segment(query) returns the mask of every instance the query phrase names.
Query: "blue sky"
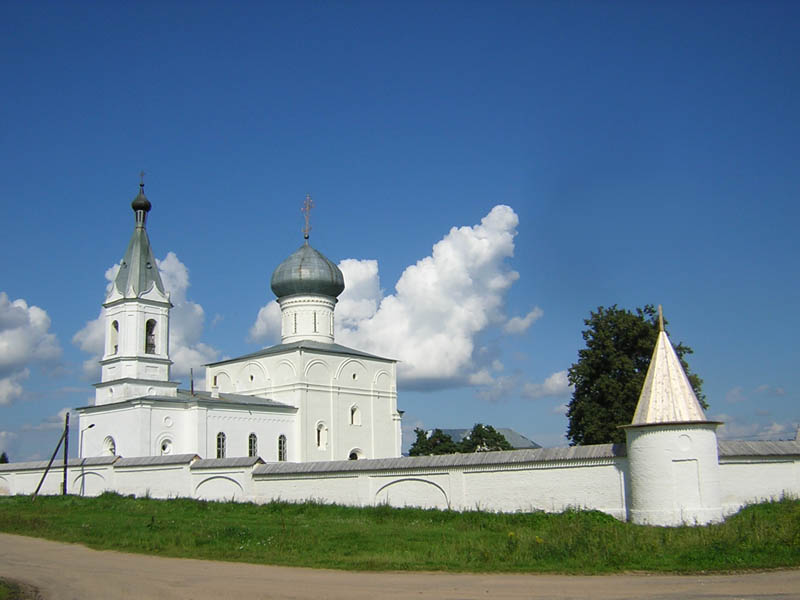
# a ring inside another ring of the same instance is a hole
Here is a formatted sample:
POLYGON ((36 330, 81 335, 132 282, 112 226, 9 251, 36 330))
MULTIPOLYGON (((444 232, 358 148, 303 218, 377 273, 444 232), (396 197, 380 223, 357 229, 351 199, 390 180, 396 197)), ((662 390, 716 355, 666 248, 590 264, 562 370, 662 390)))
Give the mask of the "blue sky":
POLYGON ((563 444, 568 393, 562 378, 582 346, 583 319, 597 306, 663 304, 673 342, 683 341, 696 350, 689 363, 704 380, 710 416, 728 422, 721 435, 748 439, 792 437, 800 419, 794 376, 797 364, 798 246, 800 39, 796 32, 800 8, 795 2, 285 2, 8 3, 0 8, 0 57, 5 91, 0 98, 4 228, 0 249, 0 448, 17 460, 48 458, 64 408, 84 406, 92 395, 92 326, 104 298, 107 272, 121 258, 134 224, 130 207, 142 168, 153 207, 147 228, 178 305, 176 378, 188 385, 188 364, 250 352, 271 343, 269 326, 254 337, 259 311, 273 300, 268 283, 273 269, 302 242, 300 205, 307 192, 314 197, 312 244, 335 262, 351 258, 352 303, 337 310, 347 340, 370 346, 380 341, 404 354, 399 400, 407 427, 467 427, 478 421, 513 428, 546 446, 563 444), (407 334, 397 334, 394 309, 404 315, 407 334), (439 319, 432 306, 461 316, 453 321, 439 319), (422 374, 423 364, 442 367, 422 374))

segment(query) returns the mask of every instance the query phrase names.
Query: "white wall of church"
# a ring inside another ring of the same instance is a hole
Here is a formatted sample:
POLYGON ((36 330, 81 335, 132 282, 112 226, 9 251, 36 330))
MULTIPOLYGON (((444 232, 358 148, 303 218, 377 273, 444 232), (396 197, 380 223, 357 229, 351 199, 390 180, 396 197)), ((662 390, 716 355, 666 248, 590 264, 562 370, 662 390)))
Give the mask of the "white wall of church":
POLYGON ((400 457, 401 435, 397 399, 395 366, 393 362, 303 349, 243 359, 209 366, 206 372, 206 386, 221 393, 234 393, 264 397, 298 407, 298 427, 292 461, 299 462, 348 459, 352 452, 361 458, 400 457))

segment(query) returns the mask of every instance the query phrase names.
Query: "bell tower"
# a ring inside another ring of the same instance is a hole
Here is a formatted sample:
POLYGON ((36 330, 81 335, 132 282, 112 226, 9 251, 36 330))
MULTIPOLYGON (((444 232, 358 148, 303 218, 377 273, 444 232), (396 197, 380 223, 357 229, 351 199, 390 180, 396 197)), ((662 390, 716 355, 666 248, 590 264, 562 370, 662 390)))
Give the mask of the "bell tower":
POLYGON ((95 405, 107 404, 144 396, 161 396, 176 397, 178 383, 169 381, 171 361, 169 357, 169 314, 172 304, 161 280, 146 231, 146 220, 152 205, 144 193, 144 184, 142 180, 137 196, 131 204, 135 217, 135 227, 117 275, 103 305, 105 312, 105 344, 103 356, 100 362, 102 369, 101 382, 96 385, 95 405))

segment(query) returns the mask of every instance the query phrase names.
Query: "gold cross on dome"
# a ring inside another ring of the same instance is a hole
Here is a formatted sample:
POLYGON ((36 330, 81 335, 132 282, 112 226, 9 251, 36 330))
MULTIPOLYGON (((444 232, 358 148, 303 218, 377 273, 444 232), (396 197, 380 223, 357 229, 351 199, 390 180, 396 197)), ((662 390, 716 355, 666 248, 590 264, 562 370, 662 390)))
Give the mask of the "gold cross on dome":
POLYGON ((311 194, 307 194, 303 204, 303 207, 300 211, 304 213, 305 219, 305 226, 303 230, 305 240, 309 238, 309 234, 311 230, 310 221, 310 211, 313 206, 313 201, 310 195, 311 194))

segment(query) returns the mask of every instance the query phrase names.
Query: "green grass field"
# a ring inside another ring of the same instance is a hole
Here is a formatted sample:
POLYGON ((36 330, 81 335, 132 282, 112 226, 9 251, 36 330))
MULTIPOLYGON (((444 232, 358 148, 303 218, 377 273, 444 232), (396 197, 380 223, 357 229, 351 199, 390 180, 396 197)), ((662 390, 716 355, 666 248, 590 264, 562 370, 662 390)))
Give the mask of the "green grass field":
POLYGON ((718 572, 800 566, 800 500, 785 500, 750 506, 718 525, 670 528, 639 526, 622 522, 597 511, 569 511, 559 514, 531 513, 503 514, 391 508, 387 506, 360 508, 315 504, 272 503, 263 505, 208 502, 184 499, 157 500, 106 494, 95 499, 72 496, 39 497, 33 504, 28 496, 0 498, 0 531, 84 544, 92 548, 160 555, 267 564, 361 570, 409 570, 591 574, 636 571, 689 573, 718 572))

